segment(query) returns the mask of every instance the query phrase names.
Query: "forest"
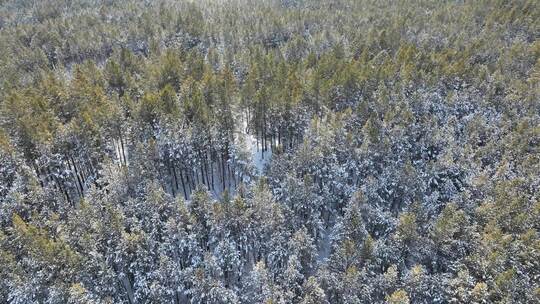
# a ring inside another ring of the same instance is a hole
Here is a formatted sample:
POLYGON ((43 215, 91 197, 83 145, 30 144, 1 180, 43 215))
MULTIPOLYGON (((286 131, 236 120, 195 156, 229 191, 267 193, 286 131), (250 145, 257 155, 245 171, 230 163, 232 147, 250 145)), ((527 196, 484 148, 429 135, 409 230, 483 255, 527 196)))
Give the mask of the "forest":
POLYGON ((0 0, 0 303, 25 304, 199 303, 203 304, 540 303, 540 1, 534 0, 95 0, 0 0))

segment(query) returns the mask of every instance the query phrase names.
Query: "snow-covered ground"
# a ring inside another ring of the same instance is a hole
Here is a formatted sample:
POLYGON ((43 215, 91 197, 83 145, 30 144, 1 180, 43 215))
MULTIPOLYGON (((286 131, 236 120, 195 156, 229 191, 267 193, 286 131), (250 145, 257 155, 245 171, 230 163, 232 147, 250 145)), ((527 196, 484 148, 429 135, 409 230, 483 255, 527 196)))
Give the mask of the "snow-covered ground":
POLYGON ((235 140, 239 143, 242 150, 250 155, 250 160, 256 169, 256 174, 259 176, 263 174, 264 167, 270 160, 272 155, 272 151, 270 147, 268 147, 268 150, 263 152, 257 143, 255 135, 249 133, 248 126, 248 120, 244 112, 236 115, 237 124, 236 122, 237 129, 235 133, 235 140))

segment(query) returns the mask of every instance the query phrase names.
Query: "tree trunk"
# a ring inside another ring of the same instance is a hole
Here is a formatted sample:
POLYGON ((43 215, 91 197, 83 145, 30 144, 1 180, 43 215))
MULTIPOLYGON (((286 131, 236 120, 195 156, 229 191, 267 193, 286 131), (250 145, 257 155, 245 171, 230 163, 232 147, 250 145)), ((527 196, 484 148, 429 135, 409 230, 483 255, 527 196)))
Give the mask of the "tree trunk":
MULTIPOLYGON (((182 171, 181 169, 180 171, 180 175, 183 191, 185 199, 187 200, 188 198, 186 190, 186 186, 185 185, 183 176, 182 171)), ((175 170, 177 170, 174 167, 172 168, 175 170)))
POLYGON ((226 175, 225 170, 225 166, 224 155, 222 152, 221 161, 222 175, 222 179, 223 191, 224 191, 226 186, 225 183, 226 175))
POLYGON ((123 162, 127 167, 127 159, 126 159, 124 143, 122 132, 120 128, 119 129, 119 133, 121 148, 121 157, 123 158, 123 162))
MULTIPOLYGON (((72 176, 77 180, 79 180, 78 175, 77 176, 76 170, 77 169, 73 168, 69 160, 69 158, 66 162, 68 167, 71 172, 72 176)), ((80 183, 80 181, 77 181, 79 182, 75 183, 76 189, 79 196, 82 197, 82 191, 79 187, 80 183)), ((64 166, 66 165, 65 163, 64 166)))
POLYGON ((214 172, 213 159, 210 159, 210 163, 211 179, 211 184, 212 190, 215 190, 214 181, 214 172))
POLYGON ((71 170, 71 166, 69 164, 70 159, 73 167, 74 174, 76 177, 76 179, 80 188, 80 191, 79 191, 82 198, 82 194, 84 191, 82 182, 79 176, 79 173, 74 161, 73 157, 69 156, 67 161, 68 165, 70 168, 71 170))

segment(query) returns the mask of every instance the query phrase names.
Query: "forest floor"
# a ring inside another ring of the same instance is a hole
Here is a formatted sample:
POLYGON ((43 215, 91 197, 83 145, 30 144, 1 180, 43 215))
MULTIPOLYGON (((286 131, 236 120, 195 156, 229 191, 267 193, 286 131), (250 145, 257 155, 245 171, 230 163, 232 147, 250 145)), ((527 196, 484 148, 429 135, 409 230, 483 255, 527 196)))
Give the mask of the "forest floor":
POLYGON ((241 112, 236 115, 236 128, 235 135, 239 137, 234 139, 238 142, 243 152, 250 156, 249 158, 251 162, 255 169, 256 176, 261 176, 264 170, 264 166, 268 163, 272 155, 272 151, 271 147, 268 147, 267 151, 261 151, 263 147, 260 147, 255 135, 249 132, 248 123, 248 119, 246 113, 241 112))

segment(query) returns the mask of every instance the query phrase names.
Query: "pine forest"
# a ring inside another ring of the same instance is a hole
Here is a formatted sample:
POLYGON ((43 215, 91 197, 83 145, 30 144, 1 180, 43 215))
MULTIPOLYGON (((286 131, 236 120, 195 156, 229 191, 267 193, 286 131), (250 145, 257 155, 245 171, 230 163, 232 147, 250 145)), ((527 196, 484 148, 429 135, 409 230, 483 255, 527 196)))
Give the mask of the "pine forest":
POLYGON ((0 304, 137 304, 154 303, 191 304, 540 303, 540 0, 0 0, 0 304))

